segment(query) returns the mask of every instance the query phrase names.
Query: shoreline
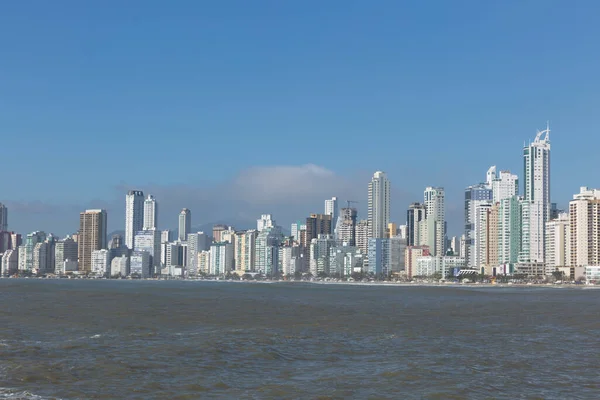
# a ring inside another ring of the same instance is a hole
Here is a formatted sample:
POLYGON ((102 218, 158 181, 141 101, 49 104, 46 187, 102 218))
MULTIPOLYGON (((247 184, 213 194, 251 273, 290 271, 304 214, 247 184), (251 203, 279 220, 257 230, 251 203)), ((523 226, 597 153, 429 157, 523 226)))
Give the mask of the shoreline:
POLYGON ((494 283, 464 283, 448 282, 444 283, 436 282, 386 282, 382 281, 358 282, 330 281, 286 280, 236 280, 214 279, 163 279, 159 278, 137 279, 117 279, 95 278, 54 278, 20 277, 11 278, 5 277, 0 277, 0 281, 7 280, 56 280, 61 281, 65 280, 106 281, 125 281, 129 282, 134 281, 147 282, 151 281, 162 282, 171 282, 175 281, 180 282, 196 283, 200 282, 223 283, 256 284, 302 284, 325 285, 366 286, 401 287, 429 287, 466 288, 543 288, 563 289, 565 288, 572 289, 600 289, 600 285, 563 283, 559 284, 547 283, 494 283))

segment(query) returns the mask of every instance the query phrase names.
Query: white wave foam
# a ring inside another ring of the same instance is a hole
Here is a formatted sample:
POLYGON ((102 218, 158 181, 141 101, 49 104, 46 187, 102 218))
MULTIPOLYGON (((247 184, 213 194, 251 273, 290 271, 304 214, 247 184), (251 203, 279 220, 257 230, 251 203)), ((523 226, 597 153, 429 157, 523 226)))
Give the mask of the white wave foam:
MULTIPOLYGON (((28 391, 20 391, 12 389, 0 387, 0 399, 21 400, 39 400, 50 399, 32 393, 28 391)), ((53 397, 52 399, 60 400, 60 399, 53 397)))

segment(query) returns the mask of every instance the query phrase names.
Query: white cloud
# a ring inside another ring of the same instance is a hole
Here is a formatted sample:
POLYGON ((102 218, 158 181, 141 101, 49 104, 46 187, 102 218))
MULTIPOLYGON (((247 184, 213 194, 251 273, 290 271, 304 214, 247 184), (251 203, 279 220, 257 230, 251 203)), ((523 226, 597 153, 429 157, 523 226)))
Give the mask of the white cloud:
POLYGON ((255 167, 242 171, 233 181, 231 185, 231 191, 234 196, 240 196, 240 200, 248 204, 261 205, 285 204, 290 205, 302 204, 317 197, 326 198, 334 195, 341 190, 349 188, 346 180, 337 175, 331 170, 312 164, 297 166, 283 166, 255 167))

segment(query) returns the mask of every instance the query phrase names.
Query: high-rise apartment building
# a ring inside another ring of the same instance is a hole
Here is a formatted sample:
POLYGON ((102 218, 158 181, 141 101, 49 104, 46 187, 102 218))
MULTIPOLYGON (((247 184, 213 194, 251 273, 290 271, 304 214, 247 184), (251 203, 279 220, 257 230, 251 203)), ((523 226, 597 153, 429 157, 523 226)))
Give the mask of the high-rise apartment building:
POLYGON ((494 270, 499 264, 498 250, 499 246, 499 224, 498 220, 500 207, 499 203, 495 203, 485 209, 485 215, 482 215, 483 220, 482 227, 483 231, 481 236, 482 258, 479 267, 481 272, 490 275, 494 275, 494 270))
POLYGON ((34 231, 36 232, 29 233, 26 237, 25 244, 20 247, 24 248, 23 253, 19 252, 19 258, 20 270, 25 270, 32 271, 34 268, 34 249, 37 244, 45 241, 47 237, 46 233, 42 231, 34 231))
POLYGON ((134 243, 134 250, 140 252, 147 252, 150 258, 150 262, 152 267, 152 275, 160 273, 161 267, 161 231, 154 229, 136 231, 134 243))
POLYGON ((228 230, 228 226, 223 224, 217 224, 213 226, 212 234, 213 236, 213 242, 218 243, 222 241, 222 234, 223 232, 228 230))
POLYGON ((523 148, 524 166, 524 200, 529 203, 528 212, 529 223, 527 227, 523 223, 523 229, 527 228, 528 232, 523 232, 523 238, 528 238, 528 252, 529 262, 540 263, 544 263, 545 237, 545 227, 550 218, 551 208, 550 185, 550 141, 549 136, 550 130, 548 126, 544 131, 538 132, 533 142, 523 148))
POLYGON ((80 213, 80 226, 78 234, 78 248, 79 270, 85 272, 91 272, 92 268, 92 251, 107 248, 107 215, 106 210, 94 209, 80 213))
POLYGON ((110 275, 111 260, 112 262, 111 254, 110 250, 106 249, 92 251, 91 262, 91 272, 98 276, 104 277, 110 275))
POLYGON ((143 226, 142 230, 146 231, 157 228, 158 210, 158 206, 156 200, 153 195, 150 194, 144 201, 143 226))
POLYGON ((191 212, 188 208, 183 208, 179 215, 178 226, 178 240, 183 242, 187 239, 187 235, 191 232, 191 212))
POLYGON ((427 240, 426 243, 429 246, 431 255, 440 257, 445 255, 445 230, 446 226, 445 221, 445 193, 443 188, 439 187, 427 187, 424 192, 424 202, 426 209, 427 240))
POLYGON ((54 269, 56 274, 63 274, 66 272, 64 266, 65 261, 77 262, 78 258, 78 244, 74 241, 72 237, 68 236, 61 240, 57 241, 55 248, 55 265, 54 269))
POLYGON ((234 242, 235 268, 239 275, 249 272, 254 272, 256 263, 256 242, 259 231, 255 230, 249 230, 245 231, 240 231, 236 232, 234 242))
POLYGON ((586 187, 580 187, 580 193, 573 196, 573 200, 569 203, 570 239, 570 267, 592 266, 596 266, 600 265, 600 189, 590 189, 586 187))
POLYGON ((214 276, 225 275, 233 270, 234 258, 234 245, 230 243, 223 242, 219 243, 213 243, 210 248, 210 255, 209 259, 210 263, 209 268, 209 274, 214 276))
POLYGON ((321 274, 329 274, 330 272, 329 266, 330 254, 330 249, 336 246, 336 242, 332 235, 323 234, 319 234, 317 238, 312 238, 310 245, 310 253, 309 268, 310 272, 313 276, 317 276, 321 274))
POLYGON ((256 272, 269 276, 278 274, 279 248, 283 240, 283 235, 280 227, 276 226, 265 229, 259 233, 256 238, 255 267, 256 272))
POLYGON ((356 246, 356 236, 357 214, 357 210, 354 208, 342 208, 338 221, 337 230, 337 242, 341 245, 345 243, 349 246, 356 246))
POLYGON ((509 171, 500 171, 498 176, 492 180, 491 184, 492 194, 493 192, 492 199, 494 203, 500 202, 502 200, 513 196, 518 195, 518 184, 519 184, 517 175, 513 174, 509 171))
POLYGON ((560 267, 569 267, 571 261, 569 256, 571 247, 570 236, 570 222, 568 213, 560 213, 557 218, 547 222, 546 227, 545 255, 546 259, 546 267, 550 272, 550 273, 560 267))
POLYGON ((393 237, 389 238, 370 238, 369 241, 368 256, 369 262, 368 266, 369 272, 376 276, 387 276, 392 273, 398 273, 404 266, 404 251, 405 244, 404 240, 398 237, 393 237))
POLYGON ((8 217, 7 219, 8 210, 6 206, 4 204, 0 203, 0 231, 7 231, 8 229, 8 217))
POLYGON ((499 201, 498 220, 498 263, 504 265, 506 272, 512 272, 513 265, 518 262, 521 249, 522 223, 522 207, 523 199, 518 196, 515 196, 499 201))
POLYGON ((196 276, 198 273, 198 253, 200 252, 209 250, 210 246, 210 240, 208 236, 203 232, 197 232, 188 234, 187 239, 187 245, 188 257, 187 270, 188 276, 196 276))
POLYGON ((332 219, 332 233, 335 237, 335 229, 337 226, 339 210, 338 207, 338 201, 337 197, 332 197, 331 199, 327 199, 325 200, 324 209, 324 214, 326 215, 330 215, 332 219))
POLYGON ((385 173, 381 171, 376 171, 368 187, 368 210, 369 232, 369 238, 385 238, 387 227, 390 220, 390 184, 385 173))
POLYGON ((361 220, 356 225, 355 234, 356 248, 357 246, 365 257, 364 258, 365 263, 368 255, 369 224, 369 220, 361 220))
POLYGON ((426 208, 424 204, 418 203, 412 203, 409 207, 407 214, 407 234, 406 232, 408 246, 417 246, 423 244, 424 240, 425 232, 420 232, 427 226, 422 222, 426 220, 426 208))
POLYGON ((132 190, 127 193, 126 198, 125 228, 125 244, 129 249, 133 249, 134 245, 134 238, 135 232, 142 230, 144 223, 144 195, 142 191, 136 190, 132 190))
POLYGON ((276 223, 273 219, 271 214, 263 214, 260 219, 257 220, 257 231, 261 231, 264 229, 272 227, 276 225, 276 223))
MULTIPOLYGON (((483 247, 480 242, 481 241, 482 223, 484 222, 481 217, 492 204, 493 192, 489 185, 484 183, 476 185, 470 186, 466 188, 464 197, 465 201, 465 222, 466 254, 462 255, 465 258, 466 266, 470 268, 479 268, 482 256, 481 251, 483 247)), ((488 172, 488 179, 496 180, 495 173, 491 176, 492 167, 488 172)))
POLYGON ((310 245, 313 239, 318 237, 318 235, 332 235, 332 220, 330 215, 320 214, 311 214, 306 220, 306 231, 301 237, 301 245, 303 249, 304 260, 307 264, 310 256, 310 245))

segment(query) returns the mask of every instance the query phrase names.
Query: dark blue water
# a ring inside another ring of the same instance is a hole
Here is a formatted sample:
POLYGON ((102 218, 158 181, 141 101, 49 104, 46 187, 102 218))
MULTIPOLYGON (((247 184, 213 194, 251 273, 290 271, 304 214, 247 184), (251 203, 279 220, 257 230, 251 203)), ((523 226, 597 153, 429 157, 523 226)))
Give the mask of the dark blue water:
POLYGON ((317 399, 595 399, 600 397, 600 290, 536 288, 395 287, 303 284, 299 283, 264 284, 201 282, 31 280, 3 279, 0 288, 0 398, 81 399, 317 399))

